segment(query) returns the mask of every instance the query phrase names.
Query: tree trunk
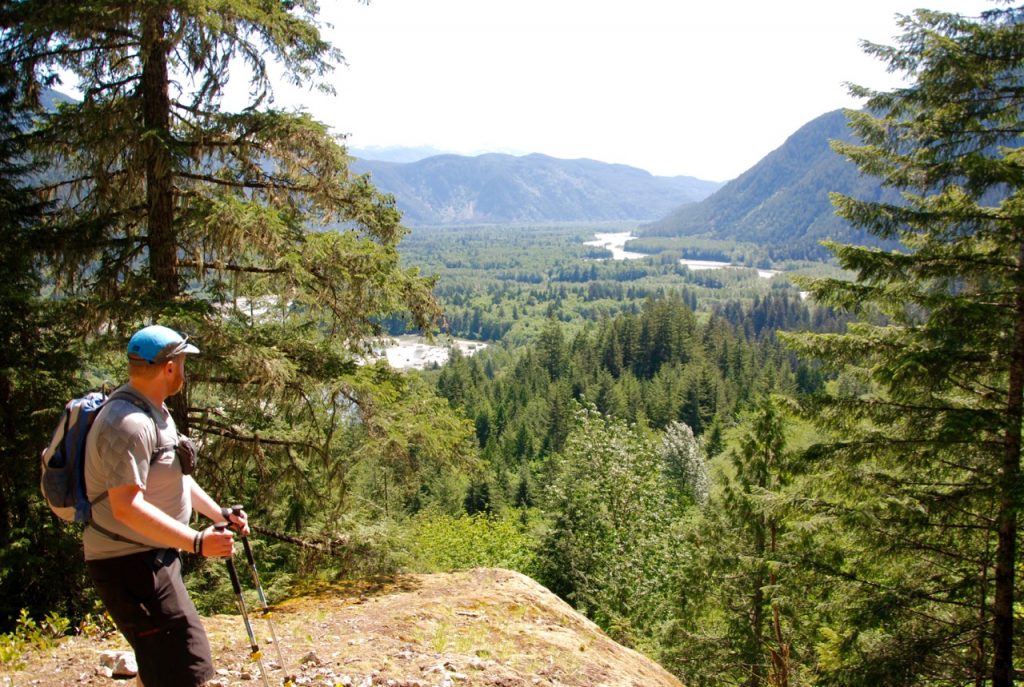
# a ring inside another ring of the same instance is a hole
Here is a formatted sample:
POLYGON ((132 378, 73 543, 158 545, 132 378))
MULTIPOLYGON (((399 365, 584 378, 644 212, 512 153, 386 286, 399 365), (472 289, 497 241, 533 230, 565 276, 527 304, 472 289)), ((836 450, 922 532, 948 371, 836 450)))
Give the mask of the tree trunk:
POLYGON ((171 151, 168 57, 169 45, 165 37, 169 13, 165 7, 159 7, 148 12, 143 20, 141 53, 143 58, 141 88, 143 121, 145 130, 142 151, 145 161, 150 272, 154 282, 156 300, 173 299, 181 292, 177 272, 176 239, 174 228, 173 161, 171 151))
MULTIPOLYGON (((169 91, 168 56, 170 45, 166 38, 170 12, 166 7, 160 6, 149 11, 143 19, 141 52, 143 60, 141 87, 143 121, 145 130, 142 151, 145 162, 150 273, 153 283, 152 302, 163 303, 175 300, 180 294, 177 254, 177 240, 174 224, 174 167, 170 126, 171 109, 169 91)), ((168 407, 180 432, 188 434, 187 389, 167 400, 168 407)))
MULTIPOLYGON (((1015 328, 1009 367, 1003 461, 997 484, 999 498, 998 519, 998 539, 995 572, 995 600, 993 612, 993 660, 992 687, 1011 687, 1015 681, 1013 665, 1015 566, 1018 507, 1018 493, 1020 481, 1021 424, 1024 419, 1024 287, 1018 285, 1016 289, 1015 308, 1015 328)), ((1024 245, 1018 257, 1018 270, 1024 269, 1024 245)))
POLYGON ((988 667, 987 644, 989 637, 987 633, 989 610, 989 576, 991 572, 991 568, 988 562, 992 554, 991 547, 986 547, 984 562, 980 567, 978 575, 979 582, 978 603, 978 630, 975 637, 973 649, 975 655, 973 663, 974 681, 975 687, 985 687, 988 681, 988 667))
POLYGON ((763 518, 759 517, 756 521, 755 528, 754 546, 755 558, 758 567, 754 574, 752 596, 751 631, 752 644, 750 654, 751 673, 746 683, 747 687, 760 687, 764 680, 763 660, 764 634, 764 568, 765 546, 765 530, 763 518))
MULTIPOLYGON (((773 630, 775 642, 775 647, 769 647, 769 651, 772 665, 771 678, 768 682, 774 687, 789 687, 789 646, 783 635, 780 610, 778 605, 773 599, 772 606, 773 630)), ((778 525, 773 519, 770 523, 770 552, 774 561, 776 557, 777 547, 778 525)), ((769 572, 769 585, 774 589, 778 583, 777 576, 774 572, 769 572)))

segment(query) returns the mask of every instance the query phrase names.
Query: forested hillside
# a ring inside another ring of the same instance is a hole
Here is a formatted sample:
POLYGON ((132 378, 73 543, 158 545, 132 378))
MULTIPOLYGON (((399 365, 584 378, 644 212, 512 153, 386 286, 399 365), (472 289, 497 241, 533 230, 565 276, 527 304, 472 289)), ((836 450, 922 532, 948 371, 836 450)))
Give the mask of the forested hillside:
MULTIPOLYGON (((37 458, 67 398, 125 376, 125 339, 141 325, 157 321, 187 332, 200 349, 168 410, 201 449, 194 477, 222 502, 245 504, 265 585, 273 599, 300 597, 334 585, 385 585, 399 574, 498 566, 530 575, 618 640, 658 661, 687 685, 762 687, 1012 687, 1024 657, 1021 620, 1022 427, 1024 423, 1024 250, 1020 133, 1024 128, 1024 8, 1002 7, 976 19, 925 10, 905 19, 897 46, 864 46, 907 82, 892 93, 852 88, 867 104, 842 124, 836 112, 813 122, 752 170, 697 208, 682 236, 646 235, 628 257, 591 243, 597 233, 636 231, 635 221, 408 227, 391 197, 352 169, 346 150, 312 115, 268 109, 271 69, 284 69, 292 80, 324 80, 341 56, 317 31, 316 3, 236 1, 229 7, 101 0, 85 3, 0 2, 0 223, 0 456, 0 572, 0 666, 19 662, 26 649, 107 626, 81 561, 81 527, 56 520, 39 497, 37 458), (489 344, 430 369, 402 372, 370 357, 385 336, 409 331, 463 335, 489 344), (249 106, 224 112, 221 96, 229 66, 241 55, 253 62, 249 106), (70 69, 87 97, 54 109, 40 95, 70 69), (682 262, 695 254, 729 258, 719 269, 682 262), (825 235, 830 262, 808 261, 825 235), (829 191, 837 219, 822 206, 829 191)), ((188 586, 203 614, 225 611, 235 602, 223 564, 188 555, 188 586)), ((398 634, 444 643, 445 632, 408 613, 398 634)))
POLYGON ((782 145, 736 179, 728 183, 704 201, 680 207, 662 219, 640 228, 638 232, 642 237, 687 236, 747 242, 771 248, 777 259, 824 259, 829 253, 819 244, 823 239, 873 243, 879 241, 835 214, 829 194, 837 191, 867 200, 893 202, 899 198, 895 191, 883 192, 878 178, 864 174, 850 161, 831 148, 830 141, 851 141, 853 136, 844 112, 838 110, 823 115, 803 126, 782 145))
POLYGON ((501 224, 531 222, 638 220, 659 218, 676 206, 704 199, 722 184, 688 177, 658 177, 637 168, 588 160, 562 160, 538 154, 521 156, 486 154, 474 157, 439 155, 408 163, 357 160, 352 167, 359 172, 369 172, 373 183, 383 191, 394 194, 407 222, 412 225, 469 224, 501 224))

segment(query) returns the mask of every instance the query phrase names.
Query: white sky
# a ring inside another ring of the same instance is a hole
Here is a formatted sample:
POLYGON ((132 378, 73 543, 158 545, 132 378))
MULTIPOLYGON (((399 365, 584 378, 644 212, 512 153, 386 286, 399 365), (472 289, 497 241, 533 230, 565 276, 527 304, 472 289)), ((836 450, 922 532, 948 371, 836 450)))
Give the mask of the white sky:
POLYGON ((348 139, 350 147, 427 145, 465 155, 485 152, 540 153, 567 159, 583 157, 635 166, 659 175, 683 174, 711 180, 733 179, 778 146, 803 124, 832 109, 862 105, 847 95, 844 81, 888 89, 897 83, 880 62, 861 52, 860 38, 890 45, 899 32, 894 15, 922 7, 972 14, 995 5, 989 0, 744 0, 707 2, 692 0, 373 0, 369 5, 350 0, 320 0, 325 34, 348 61, 329 78, 337 90, 336 97, 278 86, 276 106, 302 106, 348 139))

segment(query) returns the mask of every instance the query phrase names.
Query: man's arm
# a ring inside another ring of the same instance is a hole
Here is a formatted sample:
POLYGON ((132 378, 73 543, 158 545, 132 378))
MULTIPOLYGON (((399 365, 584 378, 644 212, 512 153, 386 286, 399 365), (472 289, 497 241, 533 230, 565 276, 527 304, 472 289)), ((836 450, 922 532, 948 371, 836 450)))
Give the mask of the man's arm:
POLYGON ((244 511, 237 515, 232 513, 226 519, 222 513, 221 506, 215 501, 198 484, 190 475, 184 477, 186 487, 190 490, 193 509, 198 511, 214 522, 227 520, 235 525, 242 536, 247 536, 249 532, 247 517, 244 511))
MULTIPOLYGON (((145 500, 144 491, 135 484, 128 484, 109 489, 108 493, 114 518, 145 537, 166 546, 190 552, 194 550, 196 538, 200 533, 179 522, 145 500)), ((231 531, 221 532, 207 530, 202 533, 202 552, 203 556, 226 557, 233 553, 233 537, 231 531)))

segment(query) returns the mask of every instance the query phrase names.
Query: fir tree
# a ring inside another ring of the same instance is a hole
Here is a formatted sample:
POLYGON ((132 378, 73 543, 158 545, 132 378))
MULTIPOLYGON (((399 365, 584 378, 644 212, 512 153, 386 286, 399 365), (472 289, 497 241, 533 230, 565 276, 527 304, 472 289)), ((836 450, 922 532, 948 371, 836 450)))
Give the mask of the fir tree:
POLYGON ((4 236, 0 248, 0 456, 0 587, 0 633, 13 630, 21 608, 37 618, 52 610, 71 617, 83 611, 83 591, 87 584, 83 569, 67 569, 66 560, 80 555, 80 541, 64 536, 55 518, 47 518, 48 509, 39 497, 39 475, 36 458, 53 430, 52 415, 46 413, 79 390, 73 383, 80 350, 66 324, 74 310, 59 305, 47 308, 39 294, 45 283, 31 247, 36 243, 38 221, 46 207, 26 185, 34 170, 27 163, 24 132, 30 125, 30 115, 16 105, 9 72, 0 66, 0 235, 4 236))
POLYGON ((90 352, 79 361, 81 371, 116 380, 124 375, 124 342, 138 326, 157 321, 191 334, 203 353, 190 363, 190 381, 170 407, 178 425, 202 445, 201 476, 211 492, 244 502, 257 521, 282 526, 336 528, 338 512, 346 508, 352 472, 367 462, 383 462, 386 474, 413 477, 430 465, 464 460, 470 427, 432 399, 430 392, 378 366, 361 365, 389 312, 409 312, 415 327, 429 330, 438 312, 429 280, 399 265, 397 246, 405 232, 392 198, 378 193, 365 177, 353 176, 343 144, 309 114, 272 108, 270 70, 278 68, 285 79, 330 90, 325 78, 341 57, 318 32, 316 1, 200 0, 196 2, 104 0, 68 3, 30 0, 0 3, 0 58, 15 107, 34 110, 26 154, 49 164, 36 178, 35 191, 53 202, 37 224, 31 250, 53 297, 47 307, 74 313, 66 325, 90 352), (250 73, 248 106, 232 113, 221 108, 229 71, 250 73), (82 100, 47 109, 40 97, 64 75, 73 78, 82 100))
POLYGON ((1024 51, 1024 8, 993 10, 976 19, 924 10, 901 20, 903 34, 895 47, 866 44, 866 49, 909 77, 907 86, 883 93, 855 87, 853 93, 868 98, 866 111, 849 114, 863 145, 835 144, 863 170, 903 193, 904 203, 890 204, 835 197, 838 214, 879 238, 901 242, 893 251, 831 244, 842 266, 856 273, 856 282, 821 280, 808 285, 819 301, 864 315, 842 335, 799 336, 797 347, 859 381, 860 393, 843 393, 837 386, 815 415, 835 439, 810 455, 820 459, 821 475, 817 514, 843 537, 825 537, 817 564, 843 582, 846 613, 837 618, 827 679, 840 684, 985 684, 1006 687, 1014 682, 1017 526, 1021 505, 1021 428, 1024 411, 1024 182, 1021 172, 1024 95, 1021 79, 1024 51))
POLYGON ((798 684, 797 617, 808 608, 801 599, 811 591, 795 578, 785 507, 786 491, 793 477, 794 459, 786 444, 788 420, 784 401, 765 396, 751 413, 744 415, 737 429, 737 448, 728 453, 728 465, 718 464, 710 490, 711 496, 679 546, 679 558, 688 564, 678 572, 677 612, 673 616, 667 633, 666 662, 674 667, 687 684, 704 685, 732 684, 750 686, 798 684))

